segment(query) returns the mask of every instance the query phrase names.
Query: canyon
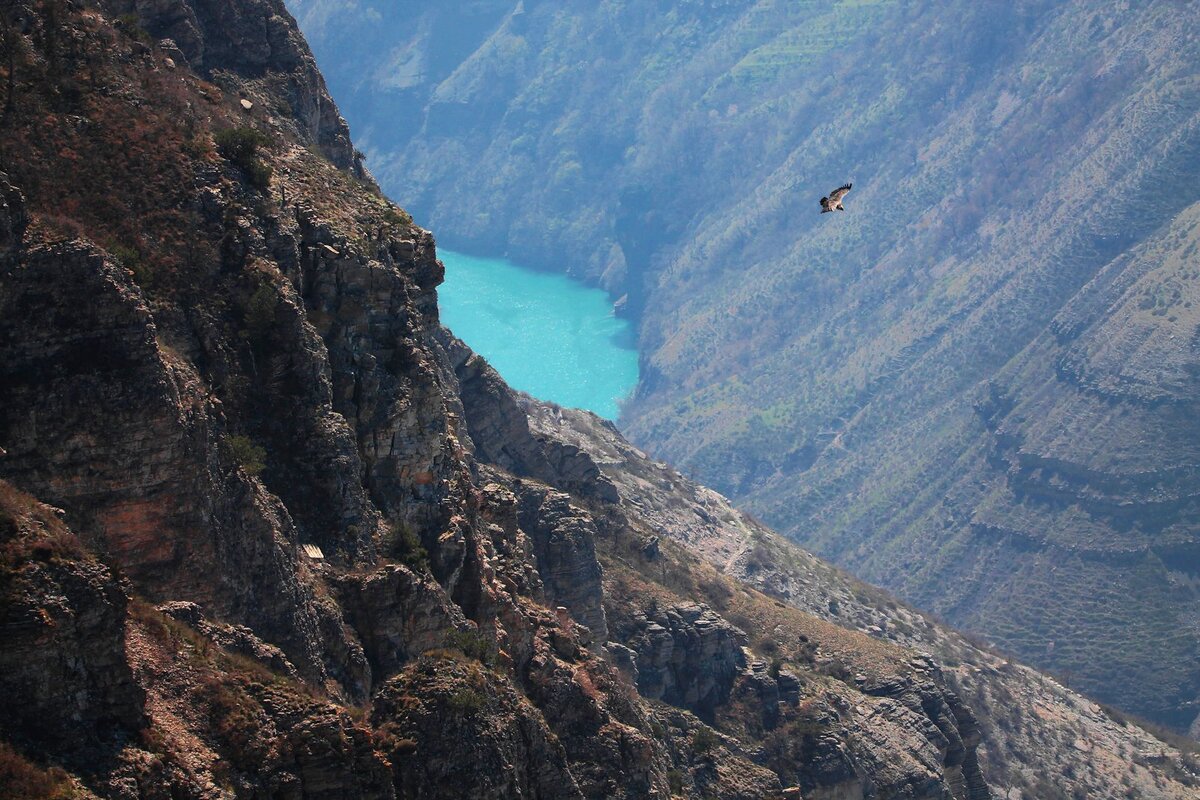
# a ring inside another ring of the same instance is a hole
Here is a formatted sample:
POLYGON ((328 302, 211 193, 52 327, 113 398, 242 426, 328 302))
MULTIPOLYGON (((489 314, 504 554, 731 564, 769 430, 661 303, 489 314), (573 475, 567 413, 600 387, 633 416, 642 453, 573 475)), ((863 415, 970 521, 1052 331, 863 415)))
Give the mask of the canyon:
POLYGON ((475 249, 569 272, 611 292, 639 327, 640 385, 619 423, 632 442, 718 490, 804 547, 1122 709, 1186 732, 1200 715, 1197 571, 1200 333, 1196 214, 1200 197, 1198 8, 1175 2, 864 2, 846 0, 561 4, 529 0, 390 5, 367 24, 364 10, 318 0, 291 0, 382 184, 433 230, 475 249), (844 213, 820 216, 817 199, 846 180, 855 183, 844 213))
POLYGON ((371 178, 292 18, 279 0, 22 0, 2 7, 9 89, 0 145, 0 680, 8 711, 0 717, 0 781, 19 798, 721 797, 777 798, 1195 797, 1200 769, 1189 743, 1141 727, 824 563, 628 443, 610 422, 513 393, 489 365, 440 324, 436 292, 444 276, 433 235, 385 197, 371 178))

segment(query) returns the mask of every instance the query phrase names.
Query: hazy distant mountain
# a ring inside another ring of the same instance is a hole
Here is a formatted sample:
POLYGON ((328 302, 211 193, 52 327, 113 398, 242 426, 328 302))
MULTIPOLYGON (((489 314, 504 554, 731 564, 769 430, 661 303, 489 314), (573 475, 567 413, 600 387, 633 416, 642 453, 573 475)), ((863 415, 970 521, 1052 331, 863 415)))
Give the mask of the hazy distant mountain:
POLYGON ((1196 241, 1200 186, 1200 8, 1180 2, 769 2, 457 2, 389 7, 293 0, 294 8, 384 187, 455 245, 570 269, 630 299, 641 326, 645 379, 623 425, 638 442, 730 495, 803 543, 1047 668, 1103 699, 1183 728, 1195 719, 1200 691, 1200 316, 1196 241), (816 200, 845 179, 855 183, 846 214, 819 216, 816 200))

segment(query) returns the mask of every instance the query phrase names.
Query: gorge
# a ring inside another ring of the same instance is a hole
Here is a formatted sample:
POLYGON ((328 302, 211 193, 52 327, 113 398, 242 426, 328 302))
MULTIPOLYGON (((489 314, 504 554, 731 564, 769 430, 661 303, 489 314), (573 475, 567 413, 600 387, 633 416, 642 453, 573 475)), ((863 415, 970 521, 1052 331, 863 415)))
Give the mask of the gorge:
MULTIPOLYGON (((281 0, 18 0, 0 5, 0 62, 8 101, 0 121, 0 688, 0 788, 18 800, 136 800, 480 798, 907 798, 914 800, 1086 797, 1188 800, 1200 786, 1200 763, 1189 741, 1140 726, 820 560, 629 442, 607 420, 520 395, 442 323, 438 294, 446 275, 434 236, 384 195, 369 174, 305 41, 281 0)), ((1005 414, 1023 413, 1001 386, 981 415, 1002 437, 1005 414)), ((1078 343, 1095 322, 1081 305, 1078 343)), ((1066 366, 1098 363, 1085 347, 1066 366)))
POLYGON ((572 273, 629 300, 644 358, 639 387, 621 420, 632 441, 716 488, 797 542, 1121 708, 1186 732, 1200 715, 1200 405, 1200 293, 1195 262, 1200 176, 1200 8, 1195 3, 1064 1, 681 0, 665 3, 452 2, 433 7, 415 3, 347 7, 324 0, 291 0, 382 184, 432 227, 479 250, 552 270, 568 252, 572 273), (855 183, 850 212, 820 217, 817 198, 847 179, 855 183))

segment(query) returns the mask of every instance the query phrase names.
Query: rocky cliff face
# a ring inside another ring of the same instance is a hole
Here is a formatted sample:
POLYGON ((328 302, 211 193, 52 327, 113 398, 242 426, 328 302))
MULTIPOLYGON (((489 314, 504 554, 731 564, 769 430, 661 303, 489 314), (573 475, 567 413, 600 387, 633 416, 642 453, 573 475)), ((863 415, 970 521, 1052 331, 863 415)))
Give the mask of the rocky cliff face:
POLYGON ((12 553, 2 575, 4 651, 0 658, 0 671, 12 699, 5 724, 7 728, 34 731, 36 746, 88 753, 121 728, 135 729, 144 723, 145 694, 135 680, 122 647, 128 598, 110 568, 85 555, 56 512, 6 484, 2 486, 4 508, 2 522, 6 546, 12 553))
MULTIPOLYGON (((674 538, 659 509, 681 518, 709 513, 667 491, 632 496, 583 437, 559 435, 530 417, 561 411, 530 408, 437 323, 436 287, 442 276, 431 236, 385 199, 340 148, 345 131, 289 18, 277 3, 178 2, 140 4, 37 2, 4 7, 15 99, 3 122, 0 235, 0 689, 18 708, 0 719, 0 779, 90 797, 669 797, 902 797, 974 800, 990 796, 978 759, 978 723, 937 665, 908 649, 835 626, 724 575, 674 538)), ((1189 775, 1155 772, 1169 797, 1189 775)))
MULTIPOLYGON (((940 715, 939 729, 953 729, 968 744, 980 738, 977 754, 990 785, 1003 797, 1049 797, 1074 794, 1091 797, 1190 797, 1195 789, 1195 748, 1184 739, 1174 738, 1182 752, 1052 679, 995 652, 810 555, 732 507, 724 497, 687 479, 628 444, 611 424, 590 414, 523 400, 531 428, 537 437, 567 444, 593 461, 618 494, 620 506, 631 516, 646 520, 652 533, 640 554, 650 559, 678 544, 719 570, 776 600, 774 615, 783 606, 799 609, 831 625, 825 627, 809 621, 792 635, 805 637, 794 644, 826 673, 847 676, 846 664, 855 664, 852 683, 869 694, 886 696, 940 715), (939 694, 930 684, 868 674, 861 664, 877 663, 880 653, 861 640, 844 639, 843 627, 919 654, 907 665, 913 676, 930 670, 940 683, 954 687, 953 695, 939 694), (1162 784, 1163 768, 1182 782, 1162 784)), ((786 701, 793 689, 791 672, 782 667, 773 680, 765 680, 778 665, 752 661, 733 691, 734 703, 745 691, 786 701)), ((778 618, 746 613, 727 598, 698 584, 691 595, 707 597, 747 631, 766 632, 784 642, 778 618)), ((807 706, 801 731, 828 717, 825 706, 807 706)), ((826 752, 818 760, 836 775, 838 758, 826 752)), ((966 760, 976 756, 970 745, 962 751, 966 760)), ((979 779, 969 766, 963 780, 979 779)), ((618 598, 631 593, 624 589, 611 593, 618 598)), ((817 755, 809 749, 803 756, 813 760, 817 755)))

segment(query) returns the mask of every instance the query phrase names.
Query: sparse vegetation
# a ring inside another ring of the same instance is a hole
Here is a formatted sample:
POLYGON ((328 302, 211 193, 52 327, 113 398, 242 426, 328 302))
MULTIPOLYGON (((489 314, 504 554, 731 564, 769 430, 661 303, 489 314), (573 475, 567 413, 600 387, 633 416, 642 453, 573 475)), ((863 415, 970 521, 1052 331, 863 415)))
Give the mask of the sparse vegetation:
POLYGON ((486 665, 491 665, 495 659, 491 643, 481 634, 475 631, 463 630, 452 630, 446 635, 444 647, 455 650, 470 658, 476 660, 486 665))
POLYGON ((40 767, 22 755, 6 742, 0 741, 0 791, 7 800, 73 800, 80 795, 76 791, 68 775, 59 767, 40 767))
POLYGON ((266 450, 246 435, 237 434, 229 437, 228 441, 232 456, 237 463, 249 474, 256 477, 262 473, 266 464, 266 450))
POLYGON ((385 540, 381 543, 381 552, 385 557, 394 559, 404 564, 416 572, 427 572, 430 566, 428 554, 419 537, 410 525, 398 520, 390 520, 386 526, 385 540))
POLYGON ((852 679, 852 675, 851 671, 844 661, 838 658, 835 658, 817 665, 816 670, 819 674, 826 675, 844 683, 849 683, 852 679))
POLYGON ((409 227, 413 222, 411 215, 407 211, 388 205, 384 213, 384 221, 388 226, 395 227, 409 227))
POLYGON ((720 737, 710 728, 706 726, 696 729, 691 738, 691 745, 693 750, 697 755, 704 756, 709 754, 721 744, 720 737))
POLYGON ((269 188, 273 171, 272 167, 261 159, 259 151, 269 143, 267 136, 254 127, 237 127, 219 131, 213 136, 218 152, 225 158, 240 168, 254 187, 264 191, 269 188))
POLYGON ((470 716, 479 712, 486 706, 486 698, 479 692, 469 687, 459 687, 447 697, 447 705, 450 711, 459 716, 470 716))
POLYGON ((265 713, 261 705, 236 678, 229 676, 214 676, 208 678, 202 683, 199 692, 208 703, 212 730, 222 744, 225 756, 239 769, 251 771, 258 766, 266 755, 269 743, 263 736, 265 713))

